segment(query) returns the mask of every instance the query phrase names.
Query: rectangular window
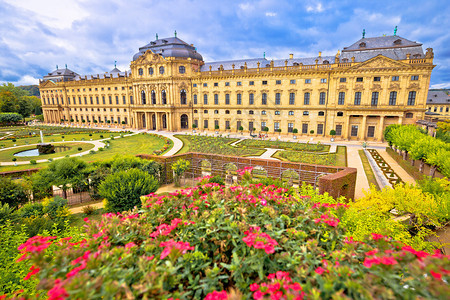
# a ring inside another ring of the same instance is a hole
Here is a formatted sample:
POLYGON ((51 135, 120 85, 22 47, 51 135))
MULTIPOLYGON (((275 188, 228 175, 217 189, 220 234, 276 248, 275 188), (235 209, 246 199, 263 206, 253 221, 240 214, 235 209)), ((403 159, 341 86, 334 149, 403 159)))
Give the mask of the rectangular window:
POLYGON ((399 81, 399 76, 392 76, 391 80, 394 81, 399 81))
POLYGON ((308 125, 307 123, 303 123, 302 126, 302 134, 307 134, 308 132, 308 125))
POLYGON ((197 87, 197 84, 195 83, 194 82, 193 87, 197 87))
POLYGON ((102 103, 105 104, 105 96, 102 96, 102 103))
POLYGON ((237 121, 237 128, 236 126, 237 130, 241 130, 240 129, 242 125, 242 122, 241 121, 237 121))
POLYGON ((357 77, 356 80, 356 82, 363 82, 363 77, 357 77))
POLYGON ((109 104, 112 104, 112 96, 109 96, 109 104))
POLYGON ((327 83, 327 79, 325 78, 323 78, 319 81, 322 83, 327 83))
POLYGON ((230 82, 225 82, 225 86, 230 86, 230 82))
POLYGON ((342 134, 342 125, 336 125, 336 130, 335 128, 336 134, 336 136, 341 136, 342 134))
POLYGON ((253 105, 254 103, 254 95, 255 94, 251 93, 249 95, 249 105, 253 105))
POLYGON ((237 105, 241 105, 242 103, 242 95, 241 94, 237 94, 237 105))
POLYGON ((345 101, 345 92, 339 92, 338 101, 338 105, 344 105, 345 101))
POLYGON ((90 97, 90 104, 93 105, 93 99, 94 98, 90 97))
POLYGON ((275 105, 280 105, 281 103, 281 95, 280 93, 276 93, 275 101, 275 105))
POLYGON ((214 104, 217 105, 219 104, 219 95, 218 94, 214 94, 214 104))
POLYGON ((354 105, 361 105, 361 92, 355 92, 354 105))
POLYGON ((342 83, 346 82, 346 78, 340 78, 340 82, 342 83))
POLYGON ((252 86, 254 85, 254 81, 249 81, 249 85, 252 86))
POLYGON ((281 85, 281 80, 276 80, 276 85, 281 85))
POLYGON ((305 79, 305 84, 310 84, 311 83, 311 79, 305 79))
POLYGON ((194 94, 193 96, 193 100, 194 104, 197 104, 197 94, 194 94))
POLYGON ((218 87, 218 83, 216 83, 218 82, 214 83, 214 87, 218 87))
MULTIPOLYGON (((68 104, 71 104, 70 97, 68 97, 68 104)), ((98 103, 98 96, 97 98, 97 105, 98 103)), ((44 105, 45 103, 45 98, 43 98, 44 100, 44 105)))
POLYGON ((117 120, 118 124, 121 124, 121 120, 119 116, 118 118, 118 122, 117 120))
POLYGON ((261 131, 265 131, 264 130, 266 126, 266 122, 261 122, 261 131))
POLYGON ((126 104, 126 96, 123 96, 123 104, 126 104))
POLYGON ((127 117, 124 118, 125 124, 129 124, 128 123, 127 117))
POLYGON ((215 129, 219 127, 219 120, 215 120, 214 123, 215 129))
POLYGON ((304 95, 304 105, 309 105, 310 103, 310 93, 308 92, 307 91, 304 95))
POLYGON ((374 136, 375 130, 375 126, 368 126, 367 137, 369 137, 373 138, 374 136))
POLYGON ((207 105, 208 103, 208 95, 206 94, 204 94, 204 105, 207 105))
POLYGON ((274 131, 278 131, 280 129, 280 125, 279 122, 274 122, 274 131))
POLYGON ((203 87, 207 87, 208 86, 207 83, 203 83, 203 87))
POLYGON ((381 81, 381 77, 374 77, 374 80, 373 81, 377 82, 381 81))
POLYGON ((325 105, 326 95, 326 93, 325 92, 321 92, 319 96, 319 105, 325 105))
POLYGON ((78 97, 79 102, 80 106, 82 104, 81 97, 78 97))
POLYGON ((230 94, 225 94, 225 104, 228 105, 230 104, 230 94))
POLYGON ((295 93, 290 93, 289 98, 289 105, 295 105, 295 93))
MULTIPOLYGON (((99 102, 99 98, 100 97, 96 96, 96 103, 98 106, 99 102)), ((69 103, 70 105, 70 102, 69 103)))
POLYGON ((357 137, 358 135, 358 125, 352 125, 351 128, 351 136, 353 137, 357 137))
POLYGON ((226 121, 225 122, 225 127, 226 129, 230 129, 230 121, 228 120, 226 121))
POLYGON ((240 81, 238 81, 237 84, 237 86, 242 86, 242 82, 240 81))
POLYGON ((411 81, 415 81, 419 80, 419 76, 418 75, 414 75, 412 76, 411 77, 411 81))
POLYGON ((84 104, 87 105, 87 97, 84 97, 84 104))
POLYGON ((130 104, 134 104, 133 97, 134 96, 130 96, 130 104))
POLYGON ((323 134, 323 128, 324 124, 317 124, 317 134, 323 134))
POLYGON ((267 85, 269 83, 266 81, 262 81, 262 85, 267 85))
POLYGON ((415 105, 416 91, 410 91, 408 97, 407 105, 410 106, 411 106, 415 105))
POLYGON ((378 102, 379 92, 372 92, 372 96, 371 103, 372 106, 377 106, 378 104, 378 102))
POLYGON ((262 95, 262 105, 267 105, 267 95, 268 94, 264 93, 262 95))
POLYGON ((204 129, 206 129, 208 128, 208 120, 204 120, 204 127, 203 125, 204 129))
POLYGON ((116 103, 117 106, 119 103, 119 97, 117 96, 115 97, 116 103))
POLYGON ((296 84, 296 80, 290 80, 290 84, 296 84))
POLYGON ((287 132, 292 133, 292 131, 293 133, 294 123, 288 123, 288 127, 287 132))
POLYGON ((397 105, 396 104, 397 93, 396 91, 392 91, 391 93, 390 91, 389 104, 391 106, 397 105))
POLYGON ((249 127, 249 131, 254 131, 254 124, 251 120, 249 123, 248 129, 249 127))

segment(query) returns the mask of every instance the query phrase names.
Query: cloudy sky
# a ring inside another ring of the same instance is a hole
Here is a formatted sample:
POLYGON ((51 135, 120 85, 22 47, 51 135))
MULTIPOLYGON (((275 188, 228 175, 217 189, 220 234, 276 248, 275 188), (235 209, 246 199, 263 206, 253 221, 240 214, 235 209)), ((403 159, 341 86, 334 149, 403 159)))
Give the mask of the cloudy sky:
POLYGON ((331 1, 267 0, 253 1, 227 0, 127 0, 0 0, 0 83, 9 82, 16 84, 37 84, 39 78, 54 70, 58 64, 61 69, 66 63, 69 68, 80 74, 97 74, 111 70, 117 60, 117 67, 122 70, 128 69, 133 55, 142 46, 155 39, 156 32, 160 38, 173 36, 175 29, 179 38, 189 43, 193 43, 206 61, 262 57, 264 51, 268 59, 287 58, 290 52, 297 56, 317 56, 319 50, 325 55, 335 55, 337 50, 350 45, 360 39, 362 30, 366 29, 366 37, 393 35, 394 26, 398 26, 398 35, 410 40, 422 43, 424 50, 429 47, 434 48, 436 69, 432 72, 431 85, 435 88, 450 88, 450 5, 445 4, 446 0, 388 0, 331 1))

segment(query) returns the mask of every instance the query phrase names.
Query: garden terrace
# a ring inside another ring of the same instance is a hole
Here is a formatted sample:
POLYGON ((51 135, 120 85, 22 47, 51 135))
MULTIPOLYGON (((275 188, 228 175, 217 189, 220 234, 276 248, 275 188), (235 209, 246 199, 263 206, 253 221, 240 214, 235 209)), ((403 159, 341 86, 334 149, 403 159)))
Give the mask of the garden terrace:
POLYGON ((197 178, 210 175, 213 176, 220 176, 228 182, 235 182, 239 180, 237 170, 252 166, 254 177, 266 177, 276 178, 294 185, 300 186, 303 183, 309 184, 314 187, 318 187, 322 194, 326 192, 335 197, 344 196, 348 199, 354 199, 356 179, 356 169, 351 168, 308 164, 252 158, 202 153, 190 153, 179 154, 169 157, 163 157, 148 155, 138 155, 138 157, 154 160, 162 164, 165 176, 164 183, 168 184, 173 182, 172 164, 180 159, 184 159, 190 162, 190 165, 184 176, 187 179, 193 180, 197 178), (333 177, 328 177, 333 174, 333 177))

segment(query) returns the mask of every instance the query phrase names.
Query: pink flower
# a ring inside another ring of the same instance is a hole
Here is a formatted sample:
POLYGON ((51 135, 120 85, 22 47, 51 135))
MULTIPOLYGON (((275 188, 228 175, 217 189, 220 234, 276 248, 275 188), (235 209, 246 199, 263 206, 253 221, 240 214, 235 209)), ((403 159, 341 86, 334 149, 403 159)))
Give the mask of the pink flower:
POLYGON ((160 247, 165 247, 165 248, 161 254, 160 259, 164 259, 166 257, 171 253, 172 249, 177 249, 181 254, 185 254, 188 250, 194 250, 195 248, 191 246, 190 246, 189 242, 175 242, 172 238, 171 240, 164 242, 160 242, 160 247))
POLYGON ((325 271, 326 270, 321 267, 318 267, 315 271, 315 273, 319 274, 317 275, 322 275, 325 271))
POLYGON ((384 237, 384 236, 380 234, 372 233, 372 239, 375 240, 383 239, 384 237))
POLYGON ((205 300, 224 300, 228 299, 228 295, 227 295, 226 291, 219 292, 215 291, 213 291, 213 292, 206 295, 205 300))
POLYGON ((129 242, 131 243, 127 243, 125 246, 125 248, 129 249, 130 248, 138 246, 133 242, 129 242))
POLYGON ((69 295, 68 294, 62 285, 59 279, 58 279, 56 280, 55 281, 55 286, 51 289, 49 290, 47 294, 49 300, 62 300, 66 299, 69 295))
POLYGON ((254 292, 255 291, 259 289, 259 285, 256 283, 254 283, 250 285, 250 291, 254 292))
POLYGON ((321 218, 315 219, 313 220, 316 224, 322 222, 329 225, 329 226, 336 227, 337 227, 340 221, 340 220, 334 217, 330 216, 327 214, 323 214, 319 217, 321 218))
POLYGON ((441 274, 437 272, 432 271, 434 270, 430 270, 430 274, 436 279, 438 280, 442 280, 442 274, 441 274))
POLYGON ((31 276, 32 276, 39 272, 40 270, 40 268, 36 268, 34 265, 30 267, 30 271, 32 272, 29 272, 23 280, 27 280, 31 278, 31 276))

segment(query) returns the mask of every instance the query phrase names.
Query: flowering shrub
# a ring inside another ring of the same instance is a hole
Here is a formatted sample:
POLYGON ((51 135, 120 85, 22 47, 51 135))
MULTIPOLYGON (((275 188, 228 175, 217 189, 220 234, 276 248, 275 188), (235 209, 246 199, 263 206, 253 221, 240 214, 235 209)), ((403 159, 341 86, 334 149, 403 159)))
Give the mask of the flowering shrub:
POLYGON ((105 214, 100 222, 86 221, 86 239, 74 242, 69 238, 35 237, 20 246, 23 261, 18 263, 30 262, 33 267, 26 277, 38 279, 40 292, 52 299, 142 298, 147 299, 227 299, 268 298, 275 299, 388 298, 445 298, 449 293, 450 266, 449 259, 438 252, 430 253, 419 251, 378 234, 371 235, 359 242, 348 236, 340 221, 348 207, 325 195, 318 195, 310 188, 302 187, 296 195, 284 188, 255 184, 226 188, 214 182, 164 195, 151 194, 142 198, 142 208, 125 213, 105 214), (53 248, 51 256, 45 254, 53 248))

